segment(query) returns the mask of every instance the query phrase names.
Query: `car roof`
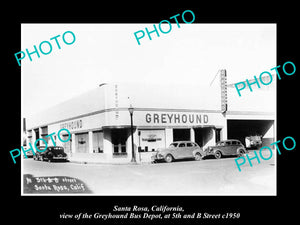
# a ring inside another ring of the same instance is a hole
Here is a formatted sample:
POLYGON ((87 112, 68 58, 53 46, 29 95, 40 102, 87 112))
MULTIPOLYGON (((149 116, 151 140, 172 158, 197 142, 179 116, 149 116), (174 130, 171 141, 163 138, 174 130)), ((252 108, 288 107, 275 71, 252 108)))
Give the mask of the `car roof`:
POLYGON ((63 146, 48 146, 47 149, 59 148, 63 148, 63 146))
POLYGON ((191 141, 173 141, 175 142, 171 142, 174 143, 195 143, 191 141))
POLYGON ((233 141, 239 141, 240 143, 240 140, 236 139, 230 139, 226 140, 218 141, 220 142, 233 141))

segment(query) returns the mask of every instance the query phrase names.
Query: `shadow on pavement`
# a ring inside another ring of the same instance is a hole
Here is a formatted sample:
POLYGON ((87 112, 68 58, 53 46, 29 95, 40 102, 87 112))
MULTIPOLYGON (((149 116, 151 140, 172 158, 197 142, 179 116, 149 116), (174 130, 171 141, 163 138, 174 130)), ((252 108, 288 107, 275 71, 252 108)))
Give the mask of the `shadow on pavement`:
POLYGON ((39 193, 46 194, 91 194, 92 192, 83 181, 73 177, 63 176, 55 176, 35 177, 30 174, 24 174, 23 177, 23 186, 24 194, 30 193, 39 194, 39 193))

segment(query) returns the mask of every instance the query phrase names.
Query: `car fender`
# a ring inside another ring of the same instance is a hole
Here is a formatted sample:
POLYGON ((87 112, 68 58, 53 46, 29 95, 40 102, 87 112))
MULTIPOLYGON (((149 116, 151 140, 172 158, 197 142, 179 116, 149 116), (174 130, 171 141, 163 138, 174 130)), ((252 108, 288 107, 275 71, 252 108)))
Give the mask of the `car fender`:
POLYGON ((202 157, 205 156, 205 152, 204 151, 200 149, 197 149, 193 151, 193 156, 194 158, 196 154, 199 153, 202 157))
POLYGON ((246 149, 242 147, 238 147, 240 148, 237 148, 236 152, 237 156, 240 150, 241 150, 245 153, 247 153, 246 149))
POLYGON ((158 154, 160 154, 165 158, 168 154, 172 155, 173 159, 174 157, 174 156, 170 150, 161 150, 163 151, 159 151, 158 154))
POLYGON ((223 150, 222 150, 218 148, 217 148, 213 150, 214 155, 216 151, 220 151, 222 155, 227 155, 225 154, 224 154, 223 150))
POLYGON ((173 159, 175 159, 177 158, 173 156, 175 155, 170 152, 166 152, 164 155, 164 159, 167 155, 171 155, 173 159))

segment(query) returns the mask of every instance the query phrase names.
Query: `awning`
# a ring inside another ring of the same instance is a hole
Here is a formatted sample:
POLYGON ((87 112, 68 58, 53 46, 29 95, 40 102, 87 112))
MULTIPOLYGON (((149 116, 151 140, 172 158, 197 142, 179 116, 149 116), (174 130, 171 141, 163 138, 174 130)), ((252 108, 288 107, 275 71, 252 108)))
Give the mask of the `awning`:
MULTIPOLYGON (((111 126, 102 126, 103 131, 105 129, 129 129, 132 127, 129 125, 115 125, 111 126)), ((133 126, 133 129, 136 129, 137 127, 138 126, 133 126)))
POLYGON ((191 127, 195 129, 200 128, 211 128, 216 129, 216 126, 214 125, 194 125, 196 126, 191 127))

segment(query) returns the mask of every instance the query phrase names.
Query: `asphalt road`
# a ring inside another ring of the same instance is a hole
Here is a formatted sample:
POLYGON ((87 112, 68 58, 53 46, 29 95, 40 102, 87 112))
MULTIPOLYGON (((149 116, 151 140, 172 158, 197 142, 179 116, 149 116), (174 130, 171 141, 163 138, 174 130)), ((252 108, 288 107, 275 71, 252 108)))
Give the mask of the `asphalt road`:
MULTIPOLYGON (((22 166, 23 174, 27 176, 30 175, 34 177, 45 177, 49 176, 54 177, 60 176, 61 177, 65 176, 69 179, 75 178, 79 180, 90 190, 89 194, 100 195, 276 195, 276 168, 274 156, 269 160, 261 160, 260 165, 256 160, 252 160, 253 167, 249 165, 248 161, 241 167, 242 171, 239 171, 235 163, 235 157, 230 157, 219 159, 210 158, 200 161, 180 161, 169 163, 165 163, 132 165, 128 164, 122 165, 98 164, 82 164, 67 162, 56 162, 51 163, 38 161, 31 159, 23 159, 22 166)), ((83 190, 77 185, 76 189, 75 182, 71 189, 83 190)), ((62 193, 57 184, 55 194, 62 193)), ((249 156, 254 156, 253 152, 249 152, 249 156)), ((80 194, 86 194, 84 191, 80 194)))

